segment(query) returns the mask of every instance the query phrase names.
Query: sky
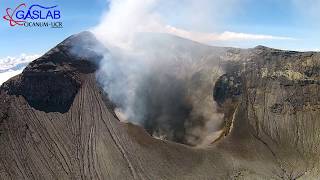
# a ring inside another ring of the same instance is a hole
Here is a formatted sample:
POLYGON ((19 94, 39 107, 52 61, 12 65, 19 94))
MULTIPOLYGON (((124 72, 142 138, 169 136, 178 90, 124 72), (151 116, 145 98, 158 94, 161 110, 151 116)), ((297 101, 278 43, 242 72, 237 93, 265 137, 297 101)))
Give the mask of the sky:
POLYGON ((23 1, 15 0, 0 0, 0 57, 15 56, 19 56, 23 53, 30 54, 43 54, 70 35, 86 30, 98 23, 103 12, 106 9, 108 2, 104 0, 79 0, 75 1, 65 0, 27 0, 23 1), (13 8, 22 3, 26 3, 27 5, 38 4, 45 6, 52 6, 56 5, 60 8, 63 24, 63 29, 40 28, 10 27, 8 21, 6 21, 2 18, 6 13, 6 8, 13 8))
MULTIPOLYGON (((133 8, 137 8, 131 13, 141 13, 137 11, 144 10, 158 19, 164 25, 160 32, 170 33, 212 45, 240 47, 247 48, 263 45, 275 48, 297 50, 320 50, 320 42, 320 0, 197 0, 172 0, 168 1, 150 0, 83 0, 72 1, 52 0, 26 0, 24 1, 0 0, 0 59, 8 56, 15 57, 25 54, 32 55, 36 54, 41 55, 69 36, 76 33, 92 28, 109 19, 102 18, 112 9, 112 4, 121 4, 118 6, 125 9, 116 15, 124 14, 122 21, 132 21, 132 14, 125 14, 133 8), (46 6, 58 5, 62 14, 62 20, 64 25, 63 29, 39 28, 10 27, 8 22, 1 17, 5 15, 5 9, 9 7, 14 9, 19 3, 34 4, 40 4, 46 6)), ((144 22, 143 15, 136 20, 144 22)), ((108 31, 108 27, 103 29, 104 31, 108 31)))

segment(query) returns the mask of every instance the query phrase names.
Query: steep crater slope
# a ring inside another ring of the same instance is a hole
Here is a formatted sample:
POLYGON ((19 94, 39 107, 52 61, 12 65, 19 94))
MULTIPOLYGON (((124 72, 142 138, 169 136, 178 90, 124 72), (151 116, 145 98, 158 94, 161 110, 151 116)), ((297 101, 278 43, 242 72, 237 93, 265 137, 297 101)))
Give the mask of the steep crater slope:
POLYGON ((320 101, 318 92, 320 87, 319 75, 320 59, 320 54, 316 52, 305 52, 283 51, 259 46, 250 50, 250 55, 245 57, 247 61, 241 61, 241 65, 236 65, 224 75, 220 77, 215 86, 214 93, 214 98, 218 102, 220 109, 225 115, 225 125, 224 135, 235 136, 240 136, 243 132, 247 131, 266 146, 273 155, 277 163, 283 172, 282 178, 289 179, 296 179, 302 177, 308 179, 319 176, 318 167, 319 169, 319 125, 320 101), (242 114, 241 118, 237 120, 237 114, 242 114))
POLYGON ((248 122, 254 135, 268 146, 278 160, 279 163, 290 178, 295 179, 301 176, 310 177, 318 173, 319 161, 319 151, 320 105, 320 99, 319 95, 320 81, 319 71, 320 65, 320 54, 313 52, 300 53, 302 52, 283 51, 262 47, 258 47, 255 51, 256 55, 253 60, 248 66, 244 76, 246 91, 244 97, 246 101, 248 118, 248 122))
POLYGON ((2 89, 13 95, 21 95, 27 100, 29 104, 36 109, 47 112, 67 112, 73 102, 73 100, 81 85, 81 74, 85 74, 94 73, 97 69, 99 61, 103 58, 103 54, 97 54, 95 50, 91 49, 101 46, 92 34, 88 32, 84 32, 77 36, 72 36, 61 43, 44 55, 31 63, 24 69, 23 74, 16 77, 3 85, 2 89), (82 52, 81 56, 77 55, 82 52))

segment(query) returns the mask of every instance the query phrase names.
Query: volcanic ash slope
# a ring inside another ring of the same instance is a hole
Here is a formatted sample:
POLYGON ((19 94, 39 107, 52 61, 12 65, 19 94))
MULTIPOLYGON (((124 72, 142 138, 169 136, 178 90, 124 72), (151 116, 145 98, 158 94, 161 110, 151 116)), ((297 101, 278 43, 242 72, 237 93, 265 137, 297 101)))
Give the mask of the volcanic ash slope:
MULTIPOLYGON (((206 148, 195 148, 171 142, 154 139, 142 128, 134 125, 121 123, 115 116, 113 106, 96 82, 95 72, 97 68, 94 62, 98 62, 103 57, 92 51, 90 46, 101 46, 92 34, 85 32, 70 37, 41 57, 29 64, 22 74, 11 79, 1 86, 0 103, 0 179, 153 179, 299 179, 315 179, 319 176, 320 98, 319 94, 320 80, 320 58, 318 53, 310 52, 303 53, 277 50, 259 46, 253 49, 244 50, 229 48, 220 48, 219 52, 223 58, 222 64, 228 67, 223 75, 215 81, 214 95, 221 112, 225 113, 224 136, 206 148), (82 58, 73 55, 71 51, 75 46, 88 56, 82 58)), ((203 46, 205 48, 214 51, 218 48, 203 46)))

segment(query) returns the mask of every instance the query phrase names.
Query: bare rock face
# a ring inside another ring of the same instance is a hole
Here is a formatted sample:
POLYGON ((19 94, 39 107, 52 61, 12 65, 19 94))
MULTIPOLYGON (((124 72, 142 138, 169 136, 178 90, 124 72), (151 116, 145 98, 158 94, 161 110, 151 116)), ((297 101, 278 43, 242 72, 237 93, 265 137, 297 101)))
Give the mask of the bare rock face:
MULTIPOLYGON (((95 72, 102 55, 91 49, 101 49, 101 53, 108 51, 89 33, 85 32, 72 36, 29 65, 22 74, 13 78, 0 87, 0 179, 184 179, 316 179, 320 176, 319 151, 320 106, 319 85, 320 54, 313 52, 306 53, 276 50, 260 46, 253 49, 244 50, 229 48, 220 48, 218 57, 222 59, 221 64, 225 71, 214 83, 215 87, 208 92, 216 101, 220 112, 224 114, 224 125, 221 137, 208 147, 194 148, 171 142, 154 139, 143 129, 134 125, 119 122, 114 113, 112 104, 101 90, 95 79, 95 72)), ((201 71, 200 77, 206 77, 202 74, 211 68, 208 62, 205 71, 201 71)), ((206 78, 197 78, 199 73, 194 73, 194 78, 205 82, 206 78)), ((205 46, 206 51, 210 51, 210 47, 205 46)))
POLYGON ((47 112, 67 112, 73 102, 73 100, 81 85, 80 74, 82 73, 86 74, 96 72, 98 61, 103 57, 102 54, 98 54, 89 48, 95 48, 97 45, 102 47, 92 34, 88 32, 84 32, 76 36, 72 36, 61 43, 47 53, 43 56, 29 64, 25 69, 21 75, 4 84, 3 89, 9 92, 9 94, 16 95, 21 95, 26 98, 29 104, 36 109, 47 112), (87 56, 82 56, 83 53, 87 56))
POLYGON ((271 49, 254 49, 256 54, 255 58, 249 66, 250 71, 244 73, 246 90, 244 97, 246 101, 248 117, 248 122, 255 136, 265 142, 273 153, 286 174, 293 179, 306 175, 310 176, 317 168, 319 160, 319 131, 317 130, 320 126, 319 121, 320 110, 319 105, 320 101, 319 92, 320 88, 319 77, 320 54, 312 52, 302 53, 298 52, 282 51, 271 49))
POLYGON ((250 59, 241 61, 241 65, 233 64, 235 68, 223 75, 216 83, 214 91, 214 96, 221 109, 225 114, 226 135, 232 136, 241 134, 247 131, 266 146, 270 151, 283 173, 281 178, 288 179, 296 179, 302 177, 308 179, 318 176, 319 156, 319 134, 317 129, 319 128, 319 115, 320 111, 319 106, 320 101, 318 93, 320 87, 318 70, 320 61, 320 54, 315 52, 304 52, 282 51, 261 46, 250 50, 250 54, 240 58, 250 59), (239 119, 234 119, 236 114, 241 114, 244 116, 239 119))

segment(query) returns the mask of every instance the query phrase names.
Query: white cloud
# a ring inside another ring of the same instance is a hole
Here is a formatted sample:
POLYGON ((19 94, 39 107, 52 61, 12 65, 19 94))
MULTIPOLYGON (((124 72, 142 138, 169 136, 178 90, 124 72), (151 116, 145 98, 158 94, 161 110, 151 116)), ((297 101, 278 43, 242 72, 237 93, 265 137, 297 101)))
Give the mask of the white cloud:
POLYGON ((27 65, 27 64, 36 59, 41 55, 30 55, 22 54, 19 56, 15 57, 11 57, 9 56, 4 58, 0 58, 0 85, 12 77, 16 75, 20 74, 27 65))
POLYGON ((171 34, 190 39, 196 41, 204 43, 208 43, 218 41, 241 41, 246 40, 244 41, 255 40, 295 40, 294 38, 277 36, 268 35, 260 34, 254 34, 240 33, 227 31, 222 33, 205 33, 188 31, 170 26, 166 26, 160 32, 158 29, 158 32, 167 33, 171 34))
POLYGON ((10 71, 2 73, 0 73, 0 85, 2 84, 11 78, 21 73, 22 73, 23 70, 19 70, 15 71, 10 71))
POLYGON ((182 0, 180 1, 174 0, 167 2, 156 0, 111 0, 110 8, 102 18, 100 24, 93 29, 93 31, 99 38, 103 42, 107 44, 111 44, 122 47, 128 47, 130 44, 135 34, 139 32, 154 32, 167 33, 194 40, 200 42, 207 43, 219 41, 242 41, 265 40, 293 40, 294 38, 269 35, 265 34, 247 34, 249 33, 227 31, 220 33, 212 31, 219 22, 224 20, 225 17, 240 8, 241 4, 237 1, 233 0, 182 0), (212 33, 202 33, 201 31, 206 32, 209 28, 212 33), (168 25, 172 23, 176 25, 168 25))
POLYGON ((16 66, 25 64, 30 62, 34 60, 40 56, 38 55, 27 55, 23 53, 19 56, 15 57, 7 56, 9 57, 0 58, 0 72, 6 71, 16 67, 16 68, 20 68, 16 66))

